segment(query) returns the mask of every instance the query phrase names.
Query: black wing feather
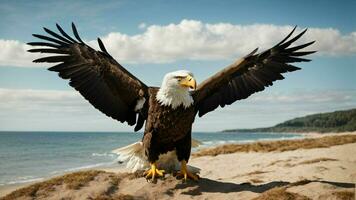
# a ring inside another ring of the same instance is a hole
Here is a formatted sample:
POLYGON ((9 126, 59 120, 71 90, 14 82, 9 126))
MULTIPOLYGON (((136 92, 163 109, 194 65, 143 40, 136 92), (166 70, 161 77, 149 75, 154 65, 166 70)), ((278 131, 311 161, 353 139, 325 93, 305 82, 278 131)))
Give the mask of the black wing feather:
POLYGON ((83 44, 85 44, 80 37, 76 28, 75 24, 73 22, 72 24, 72 28, 75 38, 83 44))
POLYGON ((59 40, 55 39, 45 36, 37 34, 32 34, 33 36, 38 38, 40 39, 47 40, 47 41, 56 43, 60 45, 64 45, 69 44, 64 42, 63 42, 59 40))
POLYGON ((108 55, 109 55, 109 54, 106 49, 103 43, 100 38, 96 39, 98 40, 98 43, 101 50, 102 51, 108 55))
POLYGON ((28 45, 35 46, 44 46, 56 48, 60 48, 61 47, 60 45, 44 42, 31 42, 27 43, 28 45))
POLYGON ((46 31, 44 32, 46 32, 52 36, 56 38, 69 44, 71 44, 74 42, 67 39, 52 31, 44 27, 43 29, 46 31))
POLYGON ((61 28, 59 24, 56 24, 57 29, 59 30, 61 34, 69 40, 73 42, 73 43, 77 43, 77 41, 76 41, 71 37, 61 28))
POLYGON ((63 54, 67 54, 70 52, 63 49, 56 49, 48 48, 44 48, 42 49, 31 49, 27 51, 33 53, 39 52, 37 53, 48 53, 63 54))

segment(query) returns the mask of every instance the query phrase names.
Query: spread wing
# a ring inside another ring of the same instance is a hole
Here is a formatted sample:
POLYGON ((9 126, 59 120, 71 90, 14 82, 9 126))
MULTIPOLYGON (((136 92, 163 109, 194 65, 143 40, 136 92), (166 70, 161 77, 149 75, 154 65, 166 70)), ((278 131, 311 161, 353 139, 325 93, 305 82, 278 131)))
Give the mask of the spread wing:
POLYGON ((306 29, 293 38, 288 41, 288 40, 296 29, 296 26, 287 37, 273 47, 259 54, 254 54, 258 51, 256 49, 248 55, 227 67, 205 81, 198 86, 194 96, 197 110, 200 117, 209 112, 214 110, 219 106, 223 107, 231 104, 237 100, 245 99, 254 93, 264 90, 264 88, 273 85, 274 81, 284 79, 283 73, 295 71, 301 69, 289 63, 302 62, 308 62, 311 60, 301 57, 316 52, 314 51, 298 51, 314 43, 315 41, 294 47, 290 47, 290 45, 301 37, 306 31, 306 29))
POLYGON ((70 80, 69 84, 75 89, 96 108, 108 116, 121 122, 126 122, 131 126, 136 124, 135 131, 139 130, 143 125, 146 115, 146 107, 148 103, 141 105, 147 97, 147 86, 131 74, 116 61, 112 57, 106 50, 101 40, 98 37, 98 43, 101 51, 96 51, 82 41, 73 22, 72 27, 75 39, 70 36, 57 24, 58 34, 46 28, 43 29, 50 35, 48 36, 33 34, 33 36, 43 40, 40 42, 31 42, 27 44, 35 47, 34 49, 30 49, 29 52, 37 52, 51 54, 47 57, 43 57, 32 61, 36 62, 59 63, 48 70, 57 72, 61 78, 70 80), (138 103, 142 106, 137 107, 138 103), (138 121, 136 119, 138 114, 138 121))

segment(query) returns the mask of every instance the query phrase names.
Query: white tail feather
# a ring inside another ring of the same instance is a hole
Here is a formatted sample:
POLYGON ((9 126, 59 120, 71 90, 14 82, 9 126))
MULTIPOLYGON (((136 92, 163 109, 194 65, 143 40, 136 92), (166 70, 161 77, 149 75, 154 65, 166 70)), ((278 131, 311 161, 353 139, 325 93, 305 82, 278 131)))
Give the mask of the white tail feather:
MULTIPOLYGON (((145 154, 144 147, 142 142, 136 142, 130 145, 111 151, 119 155, 118 159, 123 162, 127 162, 126 167, 131 170, 132 173, 138 170, 143 170, 149 167, 149 163, 145 154)), ((170 151, 165 154, 161 154, 158 159, 157 164, 158 168, 163 169, 168 172, 172 172, 172 171, 180 169, 180 164, 178 160, 176 154, 176 150, 170 151)), ((188 170, 193 173, 199 173, 201 169, 188 165, 188 170)), ((195 147, 199 146, 201 144, 199 141, 192 139, 192 146, 195 147)))
POLYGON ((123 162, 127 162, 126 167, 132 171, 133 172, 147 168, 149 164, 146 157, 144 152, 143 143, 141 142, 137 142, 115 150, 111 151, 119 155, 118 159, 123 162))

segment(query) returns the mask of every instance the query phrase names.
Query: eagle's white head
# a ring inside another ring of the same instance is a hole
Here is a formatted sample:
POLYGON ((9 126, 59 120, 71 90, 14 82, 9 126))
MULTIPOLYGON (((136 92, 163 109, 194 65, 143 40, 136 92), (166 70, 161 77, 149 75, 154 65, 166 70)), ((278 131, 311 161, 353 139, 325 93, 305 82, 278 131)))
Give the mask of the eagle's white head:
POLYGON ((186 70, 181 70, 177 71, 171 72, 165 75, 161 86, 156 96, 157 101, 162 105, 170 106, 174 109, 181 105, 182 105, 186 108, 192 105, 194 101, 190 93, 189 89, 196 89, 196 82, 192 73, 186 70))

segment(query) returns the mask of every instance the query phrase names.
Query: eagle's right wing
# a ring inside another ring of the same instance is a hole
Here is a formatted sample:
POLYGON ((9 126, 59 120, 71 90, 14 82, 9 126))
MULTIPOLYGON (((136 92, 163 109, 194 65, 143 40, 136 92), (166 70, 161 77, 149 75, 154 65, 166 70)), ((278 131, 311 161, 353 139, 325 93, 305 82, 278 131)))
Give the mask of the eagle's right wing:
POLYGON ((48 70, 58 72, 61 78, 70 80, 69 84, 78 91, 96 108, 105 114, 121 122, 126 122, 131 126, 136 124, 135 131, 140 130, 147 116, 147 104, 143 101, 148 98, 147 86, 121 66, 106 50, 103 44, 98 37, 98 41, 101 51, 96 51, 82 41, 74 24, 72 24, 73 33, 76 39, 74 39, 70 36, 57 24, 57 28, 60 34, 45 28, 44 29, 51 37, 41 35, 33 34, 33 36, 43 40, 42 42, 30 42, 29 45, 39 47, 34 49, 30 49, 29 52, 48 53, 52 55, 34 60, 36 62, 59 63, 48 70), (139 119, 136 120, 138 114, 139 119))
POLYGON ((223 107, 231 104, 238 100, 245 99, 254 93, 264 90, 267 87, 273 85, 273 81, 284 79, 283 73, 295 71, 301 69, 290 63, 301 62, 307 62, 311 60, 302 57, 313 53, 316 51, 299 51, 314 43, 314 41, 304 44, 298 46, 290 47, 291 44, 299 39, 306 31, 306 29, 296 36, 289 40, 288 40, 295 30, 295 27, 290 34, 275 46, 261 53, 257 54, 256 55, 257 49, 256 49, 248 55, 220 71, 199 85, 198 86, 194 94, 194 99, 198 113, 200 117, 218 107, 223 107))

